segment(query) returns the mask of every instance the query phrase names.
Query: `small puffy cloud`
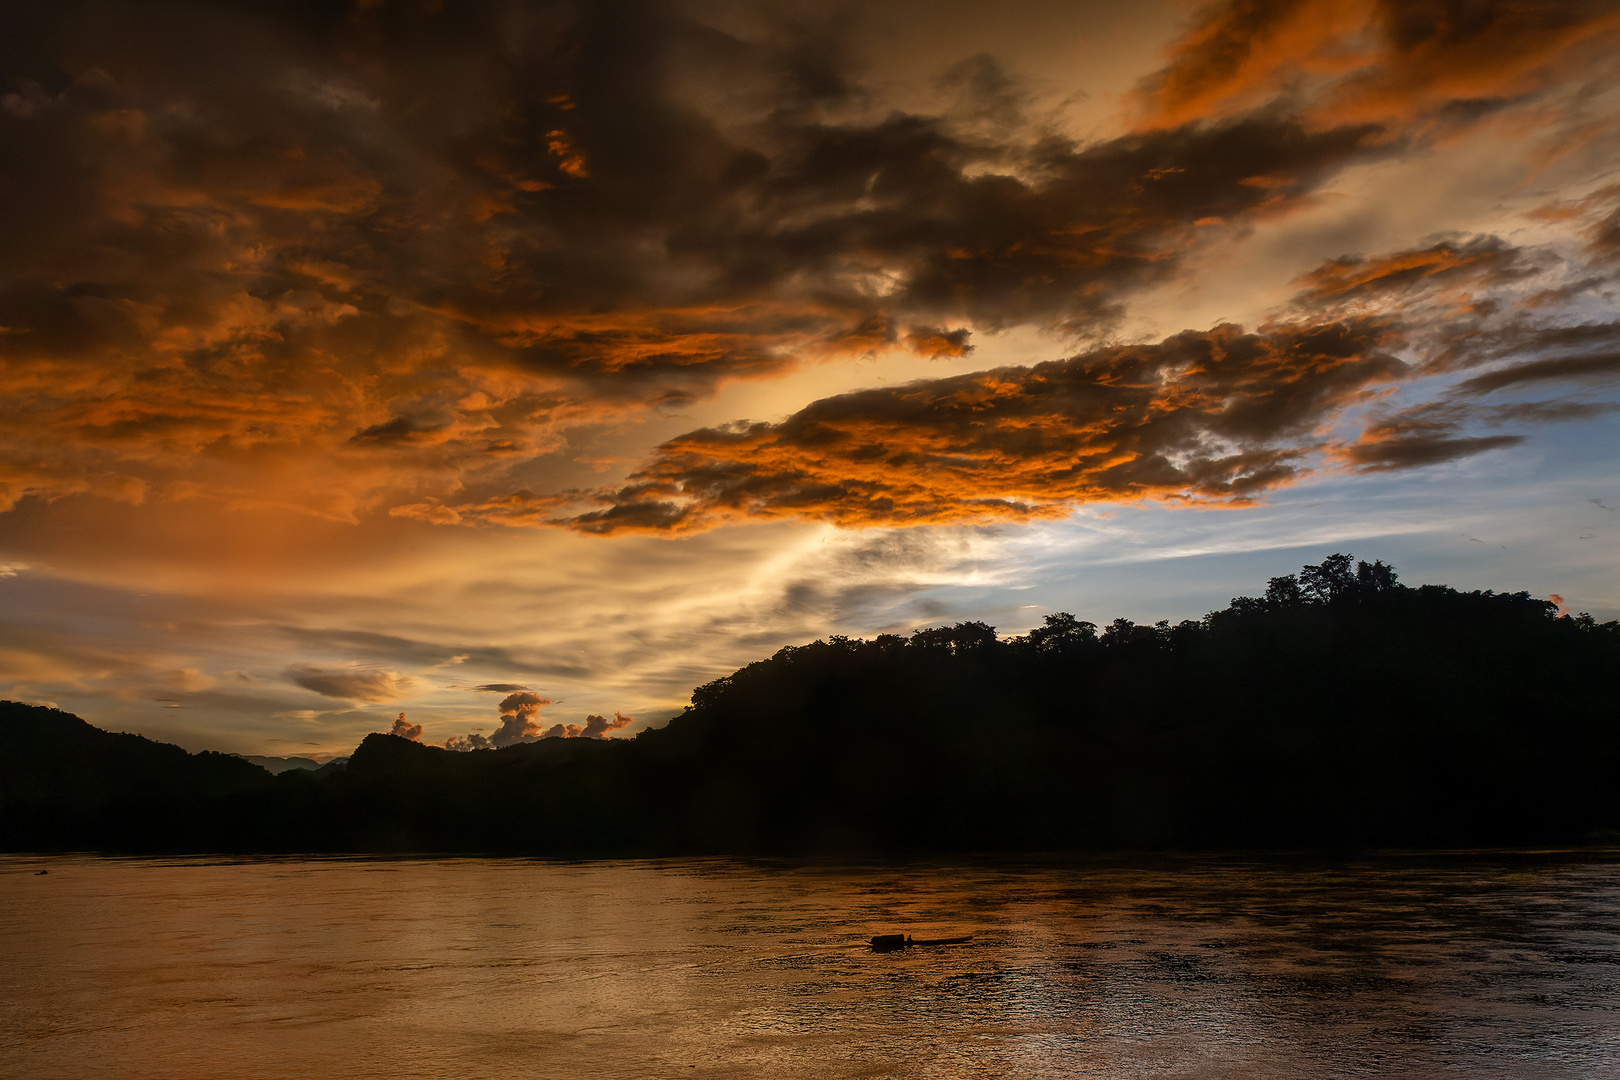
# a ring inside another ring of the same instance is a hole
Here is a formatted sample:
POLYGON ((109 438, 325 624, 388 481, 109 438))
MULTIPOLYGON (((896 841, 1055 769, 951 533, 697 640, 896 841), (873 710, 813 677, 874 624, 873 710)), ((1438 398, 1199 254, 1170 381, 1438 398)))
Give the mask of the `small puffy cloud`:
MULTIPOLYGON (((499 702, 500 725, 488 739, 476 732, 463 737, 453 737, 444 744, 446 749, 461 751, 506 747, 520 743, 536 741, 546 735, 539 722, 540 709, 552 703, 550 699, 526 690, 517 689, 499 702)), ((492 689, 503 688, 505 684, 492 684, 478 689, 492 689)))
POLYGON ((499 709, 502 715, 535 714, 541 707, 551 704, 551 700, 525 690, 511 693, 499 703, 499 709))
POLYGON ((420 741, 423 729, 421 724, 412 724, 407 722, 406 713, 400 713, 394 721, 389 734, 412 741, 420 741))
POLYGON ((392 671, 357 667, 327 668, 309 664, 298 664, 289 668, 286 673, 290 680, 301 687, 332 698, 381 704, 393 701, 412 691, 417 685, 417 679, 392 671))
POLYGON ((551 700, 530 692, 515 692, 503 699, 499 704, 501 724, 489 741, 491 745, 498 748, 521 742, 533 741, 541 736, 538 718, 540 709, 551 704, 551 700))
POLYGON ((634 722, 634 718, 616 711, 611 721, 600 715, 587 715, 585 724, 556 724, 542 733, 544 738, 581 738, 604 739, 609 737, 612 732, 620 730, 634 722))
POLYGON ((582 735, 588 738, 606 738, 611 733, 622 729, 634 722, 634 718, 617 711, 611 721, 600 715, 587 715, 582 735))

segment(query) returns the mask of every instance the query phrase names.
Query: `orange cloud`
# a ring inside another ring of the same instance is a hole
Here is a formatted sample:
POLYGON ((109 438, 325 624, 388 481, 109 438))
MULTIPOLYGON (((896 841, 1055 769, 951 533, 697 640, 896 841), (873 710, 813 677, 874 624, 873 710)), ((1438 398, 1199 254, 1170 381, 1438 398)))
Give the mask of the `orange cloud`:
POLYGON ((905 337, 905 343, 915 353, 932 358, 965 356, 973 347, 968 340, 971 334, 965 327, 951 330, 936 327, 920 326, 912 329, 905 337))
POLYGON ((600 715, 587 715, 585 724, 557 724, 544 731, 542 738, 582 738, 603 739, 610 738, 612 732, 620 730, 634 722, 634 718, 616 711, 611 721, 600 715))
POLYGON ((1297 280, 1303 287, 1293 300, 1296 306, 1319 310, 1357 305, 1389 306, 1392 300, 1407 304, 1414 293, 1448 284, 1460 288, 1481 284, 1500 284, 1530 275, 1528 254, 1491 235, 1447 239, 1429 246, 1372 258, 1349 255, 1331 260, 1297 280))
POLYGON ((540 709, 551 704, 551 700, 531 692, 514 692, 503 699, 499 705, 501 725, 489 741, 492 746, 497 748, 521 742, 532 741, 540 736, 538 718, 540 709))
POLYGON ((1520 435, 1472 436, 1455 434, 1456 424, 1426 422, 1420 419, 1388 421, 1368 427, 1355 443, 1335 448, 1332 457, 1361 471, 1374 472, 1429 466, 1520 443, 1525 438, 1520 435))
POLYGON ((400 713, 392 725, 389 734, 412 741, 420 741, 423 729, 421 724, 411 724, 407 722, 405 713, 400 713))
MULTIPOLYGON (((515 467, 571 448, 569 433, 708 394, 726 380, 766 377, 808 360, 894 350, 959 358, 975 329, 1027 324, 1096 332, 1134 290, 1171 277, 1214 220, 1236 224, 1296 203, 1368 148, 1363 129, 1311 132, 1288 120, 1249 117, 1216 129, 1155 131, 1081 146, 1004 116, 993 139, 979 116, 893 115, 838 125, 786 106, 744 139, 677 96, 657 64, 622 58, 673 49, 682 16, 650 7, 637 31, 589 6, 563 7, 557 34, 515 39, 461 10, 399 12, 411 33, 382 32, 382 9, 315 17, 295 35, 226 8, 183 19, 166 7, 81 18, 74 7, 51 8, 19 48, 78 74, 50 87, 20 77, 0 108, 0 139, 15 151, 0 215, 0 369, 0 507, 84 492, 131 501, 288 510, 348 523, 374 512, 448 523, 476 491, 475 520, 532 517, 534 500, 489 501, 515 467), (429 56, 409 43, 451 37, 466 47, 429 56), (421 85, 456 86, 446 100, 421 98, 421 85)), ((747 90, 786 103, 801 91, 788 76, 757 74, 747 90)))
POLYGON ((615 711, 613 719, 609 720, 602 715, 588 715, 582 734, 589 738, 607 738, 611 732, 621 730, 634 722, 634 717, 615 711))
MULTIPOLYGON (((770 105, 749 125, 679 90, 687 15, 652 5, 628 21, 590 4, 559 4, 551 29, 518 31, 457 5, 315 13, 298 30, 235 10, 45 8, 17 50, 61 69, 51 85, 18 74, 0 104, 0 139, 15 152, 0 213, 0 508, 83 493, 135 503, 285 510, 345 523, 373 514, 440 523, 534 524, 566 517, 577 493, 544 491, 552 454, 570 470, 592 453, 574 436, 813 360, 896 351, 958 359, 977 333, 1027 325, 1099 340, 1138 291, 1171 281, 1211 239, 1300 206, 1344 168, 1391 152, 1392 114, 1470 116, 1504 95, 1521 97, 1609 40, 1615 18, 1593 4, 1481 5, 1464 21, 1437 7, 1352 0, 1255 0, 1212 7, 1139 98, 1148 120, 1135 132, 1082 144, 1020 119, 1006 75, 987 59, 959 66, 948 80, 977 90, 938 115, 823 111, 796 79, 807 50, 852 88, 835 49, 816 40, 733 43, 753 60, 725 76, 737 97, 770 105)), ((789 429, 687 436, 596 516, 572 514, 579 528, 686 525, 724 513, 815 513, 854 522, 1036 514, 1104 495, 1238 499, 1297 473, 1297 448, 1152 435, 1209 410, 1206 388, 1178 374, 1107 426, 1100 416, 1019 419, 982 446, 929 413, 916 436, 886 434, 884 417, 827 422, 849 444, 894 445, 889 458, 930 462, 912 487, 884 482, 879 466, 853 459, 794 478, 789 429), (746 452, 758 497, 670 462, 721 463, 746 452), (1084 451, 1081 462, 1027 460, 1008 446, 1020 424, 1026 439, 1084 451), (970 499, 968 477, 1000 477, 970 499)), ((1376 260, 1339 259, 1303 282, 1302 308, 1371 314, 1415 284, 1498 282, 1522 266, 1509 249, 1461 240, 1376 260)), ((993 418, 1035 390, 1012 369, 960 393, 993 418)), ((1607 218, 1592 225, 1600 249, 1615 228, 1607 218)))
POLYGON ((1371 383, 1400 376, 1405 366, 1384 351, 1385 339, 1375 324, 1279 327, 1254 335, 1232 326, 1181 334, 1154 345, 1105 349, 1029 368, 1008 368, 822 399, 784 421, 696 431, 671 441, 621 489, 601 496, 607 507, 554 521, 591 533, 700 529, 734 518, 809 517, 853 527, 1059 516, 1079 503, 1144 498, 1236 504, 1297 478, 1314 428, 1371 383))
POLYGON ((1436 0, 1225 0, 1206 7, 1190 30, 1171 50, 1168 64, 1139 86, 1135 103, 1147 128, 1216 121, 1278 104, 1297 112, 1314 128, 1371 123, 1398 135, 1424 125, 1464 123, 1489 112, 1520 103, 1581 76, 1597 78, 1620 33, 1620 15, 1611 4, 1589 0, 1526 3, 1498 0, 1462 5, 1436 0))

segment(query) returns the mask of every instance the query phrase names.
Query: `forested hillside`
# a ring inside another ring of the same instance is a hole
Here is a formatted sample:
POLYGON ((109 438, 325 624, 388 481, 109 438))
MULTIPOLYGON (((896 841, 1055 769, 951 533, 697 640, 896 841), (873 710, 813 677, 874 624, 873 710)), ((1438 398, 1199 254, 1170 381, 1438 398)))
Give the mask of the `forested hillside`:
POLYGON ((1119 619, 1102 628, 1061 612, 1027 635, 1005 639, 977 622, 862 640, 836 638, 787 649, 694 691, 691 707, 664 727, 621 740, 545 739, 497 750, 454 753, 383 734, 368 736, 347 766, 270 775, 181 755, 155 772, 105 765, 75 772, 76 752, 26 736, 48 711, 10 704, 0 718, 0 839, 6 846, 287 851, 515 851, 562 854, 778 853, 843 854, 1102 848, 1453 846, 1602 841, 1620 826, 1620 624, 1559 615, 1554 605, 1525 595, 1402 586, 1391 568, 1336 555, 1196 621, 1146 626, 1119 619))

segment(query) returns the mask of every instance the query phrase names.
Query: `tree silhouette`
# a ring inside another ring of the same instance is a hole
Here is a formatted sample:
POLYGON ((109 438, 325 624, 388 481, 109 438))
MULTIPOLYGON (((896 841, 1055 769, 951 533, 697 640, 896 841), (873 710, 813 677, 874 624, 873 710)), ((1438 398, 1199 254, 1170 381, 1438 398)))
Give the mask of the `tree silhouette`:
POLYGON ((790 647, 695 689, 684 713, 631 739, 550 738, 464 755, 381 732, 367 737, 346 765, 271 776, 246 763, 99 731, 66 714, 14 704, 0 706, 0 847, 128 850, 349 851, 515 851, 564 855, 885 853, 1128 847, 1566 844, 1620 825, 1620 734, 1611 697, 1620 680, 1620 623, 1559 616, 1557 605, 1528 595, 1403 586, 1392 567, 1336 553, 1196 621, 1096 625, 1057 611, 1026 635, 1002 638, 983 621, 863 639, 840 637, 790 647))
POLYGON ((1350 555, 1334 553, 1318 565, 1303 567, 1299 578, 1302 593, 1308 598, 1319 603, 1328 603, 1352 594, 1357 583, 1350 555))

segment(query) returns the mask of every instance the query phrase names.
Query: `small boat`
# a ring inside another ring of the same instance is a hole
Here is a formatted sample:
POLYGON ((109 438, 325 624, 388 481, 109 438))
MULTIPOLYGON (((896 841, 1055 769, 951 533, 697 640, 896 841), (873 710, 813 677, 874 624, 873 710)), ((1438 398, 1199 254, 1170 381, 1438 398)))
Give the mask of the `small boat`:
POLYGON ((878 952, 887 952, 919 946, 949 945, 966 943, 972 940, 973 934, 955 937, 918 939, 904 934, 887 934, 874 936, 870 940, 871 950, 878 952))

